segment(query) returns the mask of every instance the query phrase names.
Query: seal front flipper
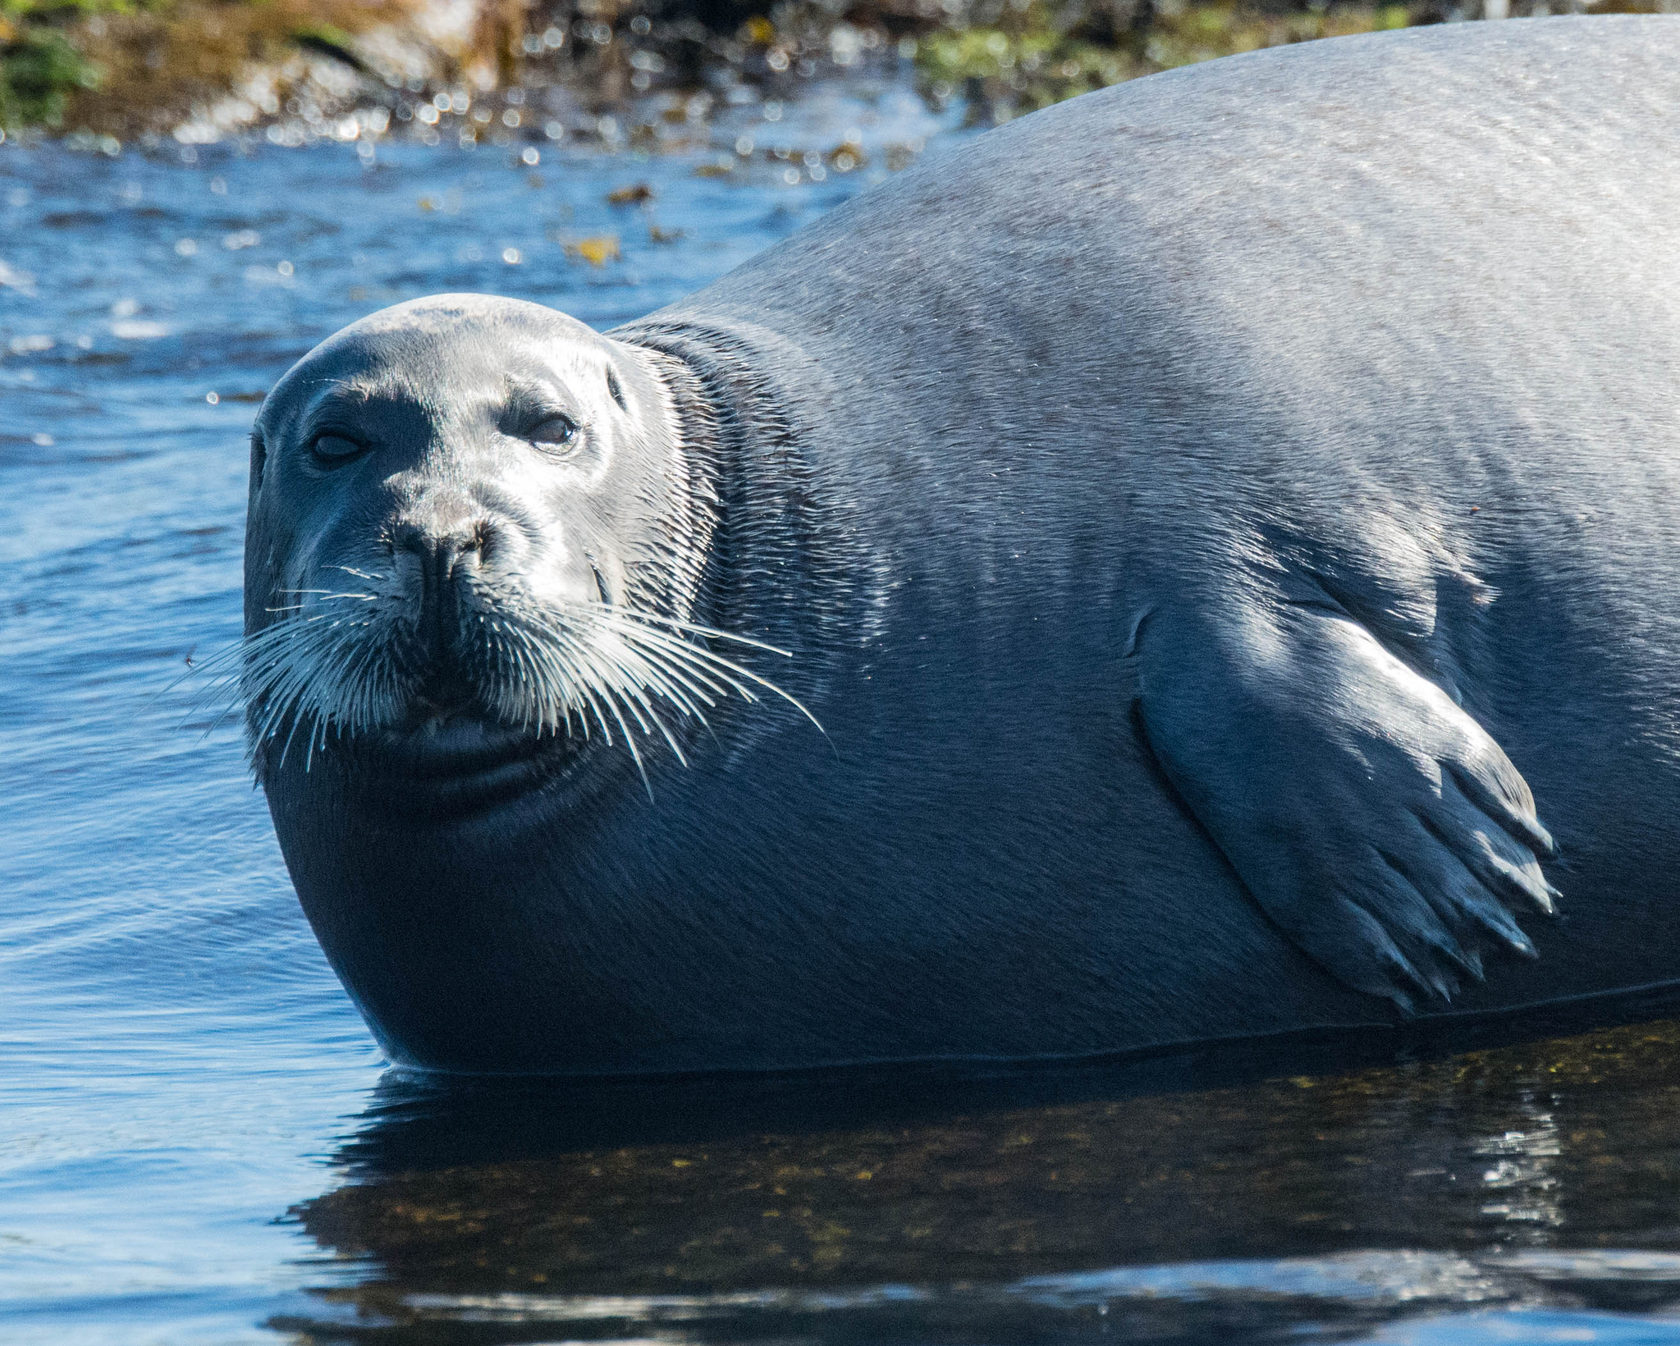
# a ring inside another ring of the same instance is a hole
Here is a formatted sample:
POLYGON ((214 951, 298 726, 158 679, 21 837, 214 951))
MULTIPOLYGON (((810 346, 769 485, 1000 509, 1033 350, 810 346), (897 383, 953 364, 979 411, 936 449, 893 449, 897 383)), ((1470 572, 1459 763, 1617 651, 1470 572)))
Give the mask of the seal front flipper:
POLYGON ((1482 954, 1500 947, 1535 956, 1512 913, 1529 905, 1550 914, 1555 893, 1538 864, 1553 849, 1525 781, 1495 741, 1443 689, 1399 657, 1336 603, 1302 604, 1249 593, 1213 611, 1152 610, 1139 619, 1130 644, 1142 731, 1166 775, 1268 915, 1309 954, 1343 981, 1414 1012, 1417 998, 1447 1001, 1468 977, 1482 979, 1482 954))

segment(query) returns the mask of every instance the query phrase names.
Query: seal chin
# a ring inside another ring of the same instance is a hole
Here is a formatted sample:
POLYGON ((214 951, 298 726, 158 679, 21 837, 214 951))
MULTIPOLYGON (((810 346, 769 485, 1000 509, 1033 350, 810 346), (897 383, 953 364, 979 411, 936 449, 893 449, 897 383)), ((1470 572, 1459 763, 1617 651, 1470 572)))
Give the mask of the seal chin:
POLYGON ((479 813, 522 796, 573 767, 588 744, 568 734, 542 733, 505 725, 466 711, 422 712, 397 725, 369 734, 363 745, 364 762, 385 782, 433 813, 479 813))

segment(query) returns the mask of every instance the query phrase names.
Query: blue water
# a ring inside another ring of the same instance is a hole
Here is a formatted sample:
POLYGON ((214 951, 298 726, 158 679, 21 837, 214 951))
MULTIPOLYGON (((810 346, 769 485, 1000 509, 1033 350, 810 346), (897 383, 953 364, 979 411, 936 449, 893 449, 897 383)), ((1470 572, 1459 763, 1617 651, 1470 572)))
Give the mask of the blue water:
POLYGON ((1203 1061, 1153 1075, 867 1080, 566 1090, 448 1088, 389 1072, 300 917, 231 718, 218 719, 188 667, 237 637, 247 429, 264 389, 315 341, 374 307, 434 291, 479 289, 551 303, 605 328, 702 284, 883 176, 887 164, 957 135, 898 90, 876 101, 849 92, 766 118, 742 108, 710 144, 646 156, 544 146, 535 166, 510 147, 217 146, 107 155, 0 146, 0 1340, 90 1343, 619 1340, 990 1341, 1105 1339, 1680 1342, 1680 1097, 1665 1065, 1680 1035, 1672 1026, 1401 1064, 1331 1063, 1307 1077, 1203 1061), (855 136, 867 152, 856 172, 824 171, 820 154, 855 136), (578 241, 611 237, 621 255, 598 266, 575 254, 578 241), (654 192, 643 205, 609 205, 608 193, 641 182, 654 192))

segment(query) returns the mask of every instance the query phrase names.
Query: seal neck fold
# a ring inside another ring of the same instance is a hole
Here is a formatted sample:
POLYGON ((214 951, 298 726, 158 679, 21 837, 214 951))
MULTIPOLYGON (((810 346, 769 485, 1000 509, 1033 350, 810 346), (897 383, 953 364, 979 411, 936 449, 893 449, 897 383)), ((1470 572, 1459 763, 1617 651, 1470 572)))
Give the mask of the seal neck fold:
POLYGON ((710 625, 763 639, 793 651, 810 648, 820 635, 813 620, 824 605, 811 603, 812 586, 823 569, 824 495, 805 453, 786 390, 764 372, 767 365, 787 362, 759 351, 757 342, 729 330, 675 321, 638 323, 611 335, 647 353, 672 398, 687 456, 698 476, 712 481, 718 517, 697 598, 697 618, 710 625))

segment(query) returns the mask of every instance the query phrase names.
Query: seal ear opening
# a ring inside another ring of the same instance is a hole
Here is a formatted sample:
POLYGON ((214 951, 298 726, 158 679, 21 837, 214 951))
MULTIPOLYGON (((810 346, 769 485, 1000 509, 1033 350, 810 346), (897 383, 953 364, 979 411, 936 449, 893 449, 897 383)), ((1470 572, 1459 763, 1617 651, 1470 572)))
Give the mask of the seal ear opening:
POLYGON ((606 374, 608 391, 621 410, 628 411, 628 406, 619 381, 616 376, 615 372, 609 369, 606 374))
POLYGON ((250 475, 251 489, 253 493, 260 489, 263 481, 267 455, 266 446, 260 430, 253 430, 251 437, 250 475))

